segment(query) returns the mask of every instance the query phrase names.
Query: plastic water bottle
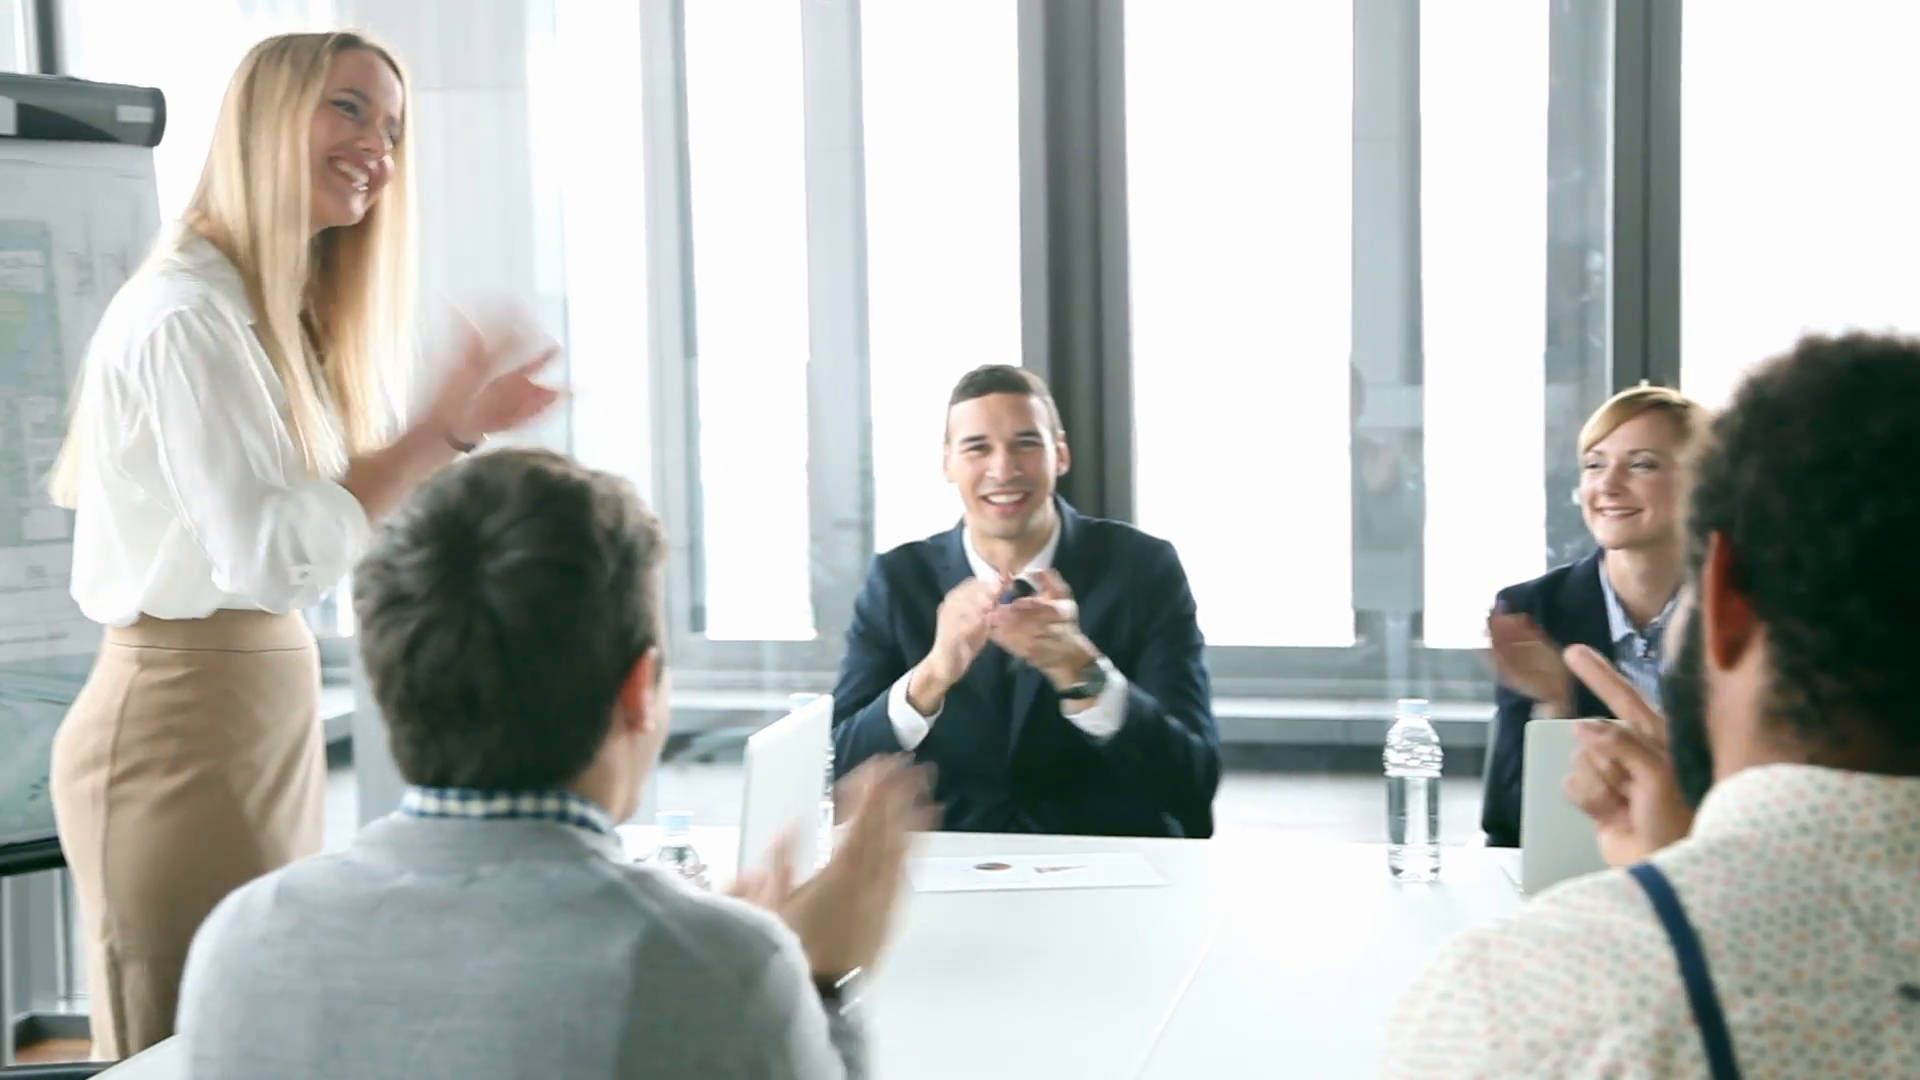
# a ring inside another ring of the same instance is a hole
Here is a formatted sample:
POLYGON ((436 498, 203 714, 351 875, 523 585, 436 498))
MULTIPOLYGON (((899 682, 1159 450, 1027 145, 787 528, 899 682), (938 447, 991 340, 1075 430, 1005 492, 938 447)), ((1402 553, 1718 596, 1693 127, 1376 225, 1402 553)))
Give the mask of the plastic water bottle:
POLYGON ((1423 699, 1402 699, 1397 702, 1394 721, 1387 735, 1383 755, 1387 788, 1388 863, 1396 880, 1423 883, 1437 878, 1440 864, 1439 821, 1443 751, 1429 718, 1429 702, 1423 699))
POLYGON ((825 752, 825 768, 816 846, 815 870, 823 869, 831 857, 835 839, 834 752, 830 742, 825 752))
POLYGON ((701 889, 710 888, 705 866, 691 843, 692 813, 683 811, 660 811, 655 819, 663 835, 652 861, 662 869, 678 876, 701 889))

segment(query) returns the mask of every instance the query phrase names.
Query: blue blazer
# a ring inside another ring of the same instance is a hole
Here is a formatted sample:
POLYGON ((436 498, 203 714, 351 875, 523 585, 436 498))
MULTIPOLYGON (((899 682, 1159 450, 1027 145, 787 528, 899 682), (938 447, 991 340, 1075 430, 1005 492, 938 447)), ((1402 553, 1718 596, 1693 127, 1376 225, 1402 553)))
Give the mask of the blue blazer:
MULTIPOLYGON (((1608 616, 1599 577, 1602 553, 1597 551, 1582 560, 1555 568, 1531 581, 1506 588, 1499 593, 1494 607, 1500 612, 1530 615, 1552 641, 1563 647, 1584 643, 1610 659, 1613 653, 1608 616)), ((1519 847, 1524 749, 1524 726, 1532 719, 1533 700, 1501 684, 1496 690, 1496 711, 1490 736, 1485 783, 1482 827, 1491 846, 1519 847)), ((1576 710, 1583 717, 1612 716, 1611 711, 1576 680, 1576 710)))
MULTIPOLYGON (((1110 740, 1096 743, 1061 715, 1058 695, 1042 674, 991 644, 946 697, 941 715, 913 755, 937 767, 936 797, 945 808, 944 828, 961 831, 1207 837, 1213 833, 1211 805, 1219 780, 1218 732, 1211 712, 1210 682, 1188 581, 1172 545, 1125 524, 1080 515, 1056 498, 1062 531, 1053 566, 1075 594, 1082 630, 1128 680, 1125 722, 1110 740)), ((875 559, 855 607, 835 692, 835 771, 841 775, 871 755, 902 752, 887 712, 892 684, 927 654, 933 644, 938 606, 949 590, 972 575, 960 538, 963 525, 925 540, 906 544, 875 559)))

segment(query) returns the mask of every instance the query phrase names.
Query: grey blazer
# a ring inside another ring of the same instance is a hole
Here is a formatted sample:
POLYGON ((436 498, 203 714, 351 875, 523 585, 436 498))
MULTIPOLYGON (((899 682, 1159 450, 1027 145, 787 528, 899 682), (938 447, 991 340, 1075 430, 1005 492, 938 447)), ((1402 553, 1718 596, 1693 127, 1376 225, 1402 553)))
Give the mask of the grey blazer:
POLYGON ((625 863, 616 840, 548 821, 419 819, 393 815, 368 825, 348 850, 302 861, 246 884, 219 904, 194 939, 184 975, 177 1026, 197 1080, 333 1078, 832 1078, 865 1076, 865 1042, 855 1024, 822 1007, 798 941, 775 917, 735 901, 698 892, 659 871, 625 863))

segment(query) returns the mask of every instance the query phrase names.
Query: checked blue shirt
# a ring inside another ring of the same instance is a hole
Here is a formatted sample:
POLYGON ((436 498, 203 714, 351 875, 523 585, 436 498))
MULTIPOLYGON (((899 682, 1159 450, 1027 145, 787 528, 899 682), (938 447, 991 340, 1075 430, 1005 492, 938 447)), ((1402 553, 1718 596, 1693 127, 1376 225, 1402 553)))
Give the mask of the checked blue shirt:
POLYGON ((609 837, 614 836, 614 823, 608 813, 594 802, 565 790, 547 790, 519 792, 412 786, 404 792, 399 808, 400 813, 411 817, 475 820, 521 819, 557 821, 609 837))

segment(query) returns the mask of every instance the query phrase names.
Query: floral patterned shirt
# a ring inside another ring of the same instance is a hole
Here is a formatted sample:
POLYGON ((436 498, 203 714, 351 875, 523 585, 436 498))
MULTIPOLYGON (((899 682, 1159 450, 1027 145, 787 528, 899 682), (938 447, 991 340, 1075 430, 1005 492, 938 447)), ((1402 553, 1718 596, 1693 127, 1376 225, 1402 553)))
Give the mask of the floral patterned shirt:
MULTIPOLYGON (((1653 858, 1671 881, 1702 943, 1743 1077, 1920 1077, 1920 780, 1795 765, 1772 765, 1744 770, 1714 786, 1701 808, 1691 836, 1653 858)), ((1571 880, 1544 892, 1511 917, 1451 942, 1401 1002, 1388 1037, 1386 1076, 1397 1077, 1706 1078, 1704 1047, 1685 996, 1672 947, 1642 889, 1621 870, 1571 880)))

